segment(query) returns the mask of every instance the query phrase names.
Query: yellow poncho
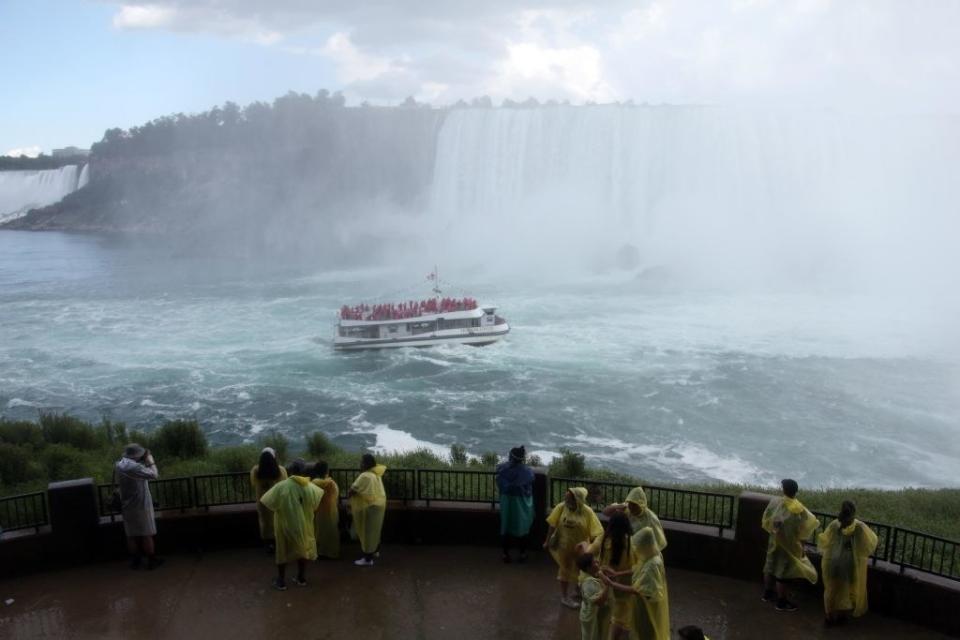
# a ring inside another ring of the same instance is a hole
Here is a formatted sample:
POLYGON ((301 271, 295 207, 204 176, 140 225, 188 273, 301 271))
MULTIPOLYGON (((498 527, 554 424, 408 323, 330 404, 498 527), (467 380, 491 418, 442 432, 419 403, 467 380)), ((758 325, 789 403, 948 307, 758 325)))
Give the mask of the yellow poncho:
POLYGON ((664 563, 661 554, 657 552, 634 566, 632 587, 639 592, 634 610, 635 616, 635 627, 633 631, 640 638, 654 640, 670 640, 670 626, 668 594, 664 563))
POLYGON ((822 555, 822 572, 824 583, 824 605, 827 613, 838 611, 852 611, 856 618, 866 613, 868 607, 867 588, 867 568, 868 558, 874 551, 878 543, 877 535, 863 522, 856 520, 847 528, 843 528, 838 520, 834 520, 818 538, 818 547, 822 555))
MULTIPOLYGON (((614 565, 612 557, 612 544, 609 542, 605 544, 606 532, 605 532, 591 544, 589 551, 597 556, 599 564, 604 567, 616 572, 629 571, 640 560, 632 543, 622 551, 619 562, 614 565)), ((628 628, 632 626, 634 602, 635 598, 628 592, 613 589, 609 601, 612 622, 623 628, 628 628)), ((630 584, 630 573, 612 580, 625 585, 630 584)))
POLYGON ((280 477, 276 479, 261 479, 257 478, 257 474, 259 465, 255 465, 251 470, 250 475, 250 481, 255 493, 257 508, 261 540, 274 540, 273 513, 260 503, 260 498, 272 487, 279 482, 287 479, 287 474, 286 469, 282 466, 279 467, 280 477))
POLYGON ((329 558, 340 558, 340 552, 339 509, 338 505, 339 489, 335 481, 330 476, 322 479, 316 478, 312 482, 323 490, 323 497, 315 517, 315 527, 317 543, 317 555, 329 558))
POLYGON ((323 491, 304 477, 292 476, 285 480, 276 484, 261 497, 260 502, 273 512, 276 541, 276 564, 283 564, 301 559, 314 560, 317 556, 314 528, 314 513, 319 506, 323 496, 323 491))
POLYGON ((665 533, 656 513, 649 509, 645 493, 642 487, 634 487, 627 495, 625 501, 625 512, 631 524, 631 529, 635 535, 643 528, 650 527, 654 533, 658 549, 662 551, 667 545, 665 533), (630 502, 640 508, 640 515, 635 515, 629 508, 630 502))
POLYGON ((605 598, 607 590, 602 581, 581 571, 578 579, 582 599, 579 617, 580 621, 582 640, 607 640, 609 633, 610 610, 605 598))
POLYGON ((797 500, 786 496, 772 499, 762 517, 762 526, 770 535, 764 573, 781 580, 804 578, 814 585, 817 581, 817 571, 804 553, 803 543, 820 525, 816 517, 811 513, 797 500))
POLYGON ((350 498, 350 504, 353 520, 353 535, 360 540, 363 553, 375 553, 380 545, 381 531, 384 518, 386 503, 386 495, 381 476, 387 471, 385 465, 377 465, 371 469, 362 472, 352 484, 351 489, 354 493, 350 498))
POLYGON ((602 525, 591 507, 586 504, 587 490, 583 486, 570 489, 576 499, 577 505, 576 510, 569 510, 563 501, 554 508, 546 520, 548 524, 556 529, 555 538, 550 541, 549 550, 559 567, 557 579, 566 582, 573 582, 577 580, 579 570, 576 565, 577 554, 576 547, 580 542, 589 542, 603 533, 602 525))

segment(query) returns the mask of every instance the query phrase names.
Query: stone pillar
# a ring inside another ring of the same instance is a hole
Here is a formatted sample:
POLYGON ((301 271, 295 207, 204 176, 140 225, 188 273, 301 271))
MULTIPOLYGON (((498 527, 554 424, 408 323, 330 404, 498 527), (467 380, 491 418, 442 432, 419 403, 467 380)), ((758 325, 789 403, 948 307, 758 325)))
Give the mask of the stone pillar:
POLYGON ((761 528, 761 521, 763 513, 774 496, 770 495, 750 492, 744 492, 739 496, 735 535, 735 548, 732 558, 733 565, 730 569, 730 574, 746 579, 755 579, 760 583, 768 541, 768 533, 761 528))
POLYGON ((96 486, 91 478, 50 483, 48 487, 49 518, 55 543, 53 547, 58 555, 67 560, 86 561, 94 557, 98 550, 98 535, 99 513, 97 503, 96 486))
POLYGON ((533 496, 534 502, 534 520, 530 534, 530 547, 535 550, 540 547, 546 537, 547 529, 546 518, 552 505, 549 504, 549 480, 545 468, 535 467, 534 472, 533 496))

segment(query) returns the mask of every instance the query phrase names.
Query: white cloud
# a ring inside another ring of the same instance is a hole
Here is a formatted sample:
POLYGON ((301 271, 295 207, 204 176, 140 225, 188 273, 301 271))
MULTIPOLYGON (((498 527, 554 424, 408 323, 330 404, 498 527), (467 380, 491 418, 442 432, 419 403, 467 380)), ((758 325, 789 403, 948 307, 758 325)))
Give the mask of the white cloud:
POLYGON ((38 156, 42 153, 42 148, 37 145, 30 146, 10 149, 2 155, 13 157, 29 157, 34 158, 38 156))
POLYGON ((174 25, 177 11, 173 8, 154 5, 124 5, 113 17, 112 23, 115 28, 122 29, 137 29, 168 28, 174 25))

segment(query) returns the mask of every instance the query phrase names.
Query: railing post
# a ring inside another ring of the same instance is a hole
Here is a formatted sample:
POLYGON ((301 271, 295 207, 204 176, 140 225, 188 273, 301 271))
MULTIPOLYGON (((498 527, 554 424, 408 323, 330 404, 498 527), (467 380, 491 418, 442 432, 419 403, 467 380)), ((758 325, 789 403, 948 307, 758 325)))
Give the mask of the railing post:
POLYGON ((534 483, 533 487, 534 509, 534 520, 531 530, 531 541, 534 548, 538 548, 538 541, 543 541, 546 537, 547 528, 546 519, 550 503, 550 483, 545 468, 534 468, 534 483))
POLYGON ((49 483, 48 492, 50 522, 58 554, 62 553, 63 557, 79 560, 92 557, 99 546, 97 542, 97 532, 99 521, 96 486, 91 478, 49 483))

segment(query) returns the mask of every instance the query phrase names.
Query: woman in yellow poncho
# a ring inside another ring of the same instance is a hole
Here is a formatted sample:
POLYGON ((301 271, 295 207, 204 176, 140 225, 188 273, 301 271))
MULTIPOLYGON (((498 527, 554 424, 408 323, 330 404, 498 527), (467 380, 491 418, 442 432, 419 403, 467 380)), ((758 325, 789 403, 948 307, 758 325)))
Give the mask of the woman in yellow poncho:
POLYGON ((317 544, 317 556, 335 559, 340 557, 339 504, 339 489, 337 484, 328 474, 328 464, 323 460, 312 465, 311 474, 312 482, 323 490, 323 497, 315 517, 315 528, 317 544))
POLYGON ((630 523, 633 534, 637 533, 645 527, 650 527, 654 532, 658 548, 661 552, 667 545, 666 536, 657 514, 648 507, 645 493, 642 487, 635 487, 629 491, 624 502, 611 504, 602 511, 607 517, 611 517, 618 512, 625 512, 630 523))
POLYGON ((287 479, 286 469, 279 465, 274 449, 267 447, 262 450, 258 464, 253 467, 250 472, 250 481, 255 493, 261 541, 265 543, 268 552, 274 552, 274 539, 273 514, 267 507, 260 503, 260 498, 272 487, 279 482, 287 479))
POLYGON ((316 560, 316 543, 314 529, 314 513, 319 508, 323 495, 322 490, 294 470, 289 478, 276 484, 260 498, 260 503, 273 512, 276 541, 276 563, 279 570, 273 586, 281 591, 286 589, 285 580, 286 564, 295 560, 298 565, 298 574, 293 582, 299 586, 306 586, 305 573, 307 560, 316 560))
POLYGON ((632 636, 647 640, 670 640, 670 625, 668 592, 663 558, 658 549, 656 537, 652 528, 647 527, 642 529, 634 535, 637 562, 633 568, 631 585, 627 586, 608 580, 608 585, 617 591, 631 594, 635 597, 631 630, 632 636))
POLYGON ((361 462, 361 473, 350 487, 348 494, 353 521, 352 532, 360 540, 363 557, 353 563, 358 566, 373 566, 375 555, 379 553, 381 534, 386 505, 386 495, 381 476, 387 471, 385 465, 377 465, 374 457, 370 454, 363 454, 361 462))
POLYGON ((837 519, 832 522, 818 538, 818 547, 822 555, 822 573, 824 581, 824 602, 827 625, 841 624, 850 613, 857 618, 867 612, 867 564, 869 556, 874 552, 878 543, 877 535, 865 524, 855 518, 856 506, 850 501, 844 501, 837 519))
POLYGON ((557 578, 559 582, 561 594, 561 603, 571 608, 578 608, 578 604, 568 596, 570 583, 576 583, 578 577, 577 558, 579 554, 578 545, 591 542, 603 533, 602 525, 591 507, 586 504, 587 490, 581 486, 567 490, 564 501, 556 505, 546 520, 549 525, 548 535, 542 547, 549 550, 559 567, 557 578))
POLYGON ((762 527, 770 534, 764 570, 765 590, 763 599, 770 602, 776 594, 776 610, 790 612, 797 610, 797 606, 787 599, 787 588, 786 581, 797 579, 807 579, 812 585, 817 582, 817 571, 804 553, 803 544, 819 526, 818 519, 795 498, 799 488, 795 480, 786 479, 781 482, 783 496, 771 500, 762 517, 762 527))
MULTIPOLYGON (((612 515, 606 531, 590 545, 589 551, 598 557, 604 580, 624 586, 629 585, 634 566, 639 559, 632 544, 630 523, 626 515, 622 512, 612 515)), ((616 640, 627 640, 634 625, 634 595, 628 590, 615 590, 611 592, 610 605, 611 639, 616 640)))

